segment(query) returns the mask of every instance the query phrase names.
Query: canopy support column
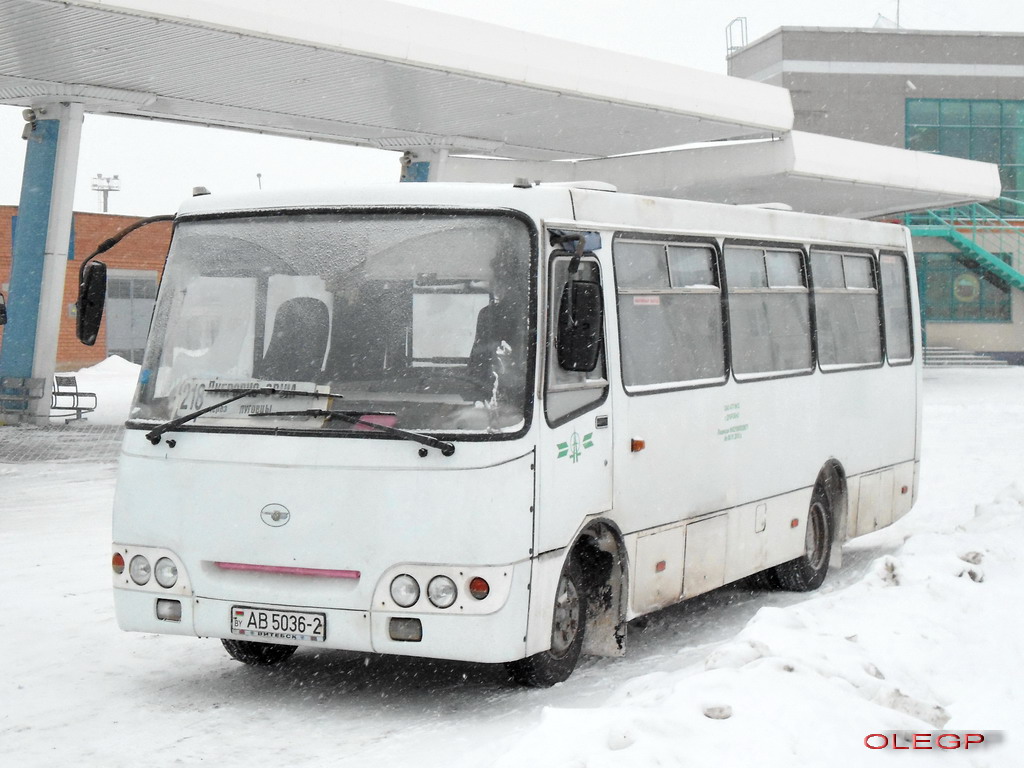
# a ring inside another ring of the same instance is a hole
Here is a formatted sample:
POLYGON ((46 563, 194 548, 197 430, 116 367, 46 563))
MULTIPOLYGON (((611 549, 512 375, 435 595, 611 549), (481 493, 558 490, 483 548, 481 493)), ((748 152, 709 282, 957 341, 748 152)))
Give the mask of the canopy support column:
POLYGON ((74 191, 84 112, 82 103, 59 103, 35 107, 25 112, 28 123, 25 130, 27 145, 22 187, 14 236, 7 323, 0 348, 0 376, 35 378, 44 380, 43 397, 31 403, 25 415, 27 419, 45 423, 50 409, 50 395, 56 363, 60 321, 63 313, 65 279, 71 231, 74 191))

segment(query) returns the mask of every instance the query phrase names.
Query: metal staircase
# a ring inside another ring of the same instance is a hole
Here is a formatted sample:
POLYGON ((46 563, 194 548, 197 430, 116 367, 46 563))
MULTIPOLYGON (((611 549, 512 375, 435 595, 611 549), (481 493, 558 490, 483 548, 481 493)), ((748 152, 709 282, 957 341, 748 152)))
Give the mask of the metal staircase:
MULTIPOLYGON (((932 210, 904 216, 904 222, 914 237, 939 237, 951 243, 965 256, 978 265, 979 269, 999 279, 1012 288, 1024 291, 1024 274, 1017 268, 1024 266, 1024 202, 1001 196, 987 205, 974 204, 941 210, 932 210)), ((976 353, 956 349, 928 346, 926 340, 924 364, 931 367, 998 367, 1007 363, 983 353, 976 353)), ((926 321, 922 296, 922 334, 927 340, 926 321)))
POLYGON ((975 203, 970 205, 937 211, 929 211, 907 215, 905 222, 914 237, 940 237, 952 243, 981 268, 1019 290, 1024 290, 1024 274, 1012 265, 1021 265, 1024 260, 1024 203, 1008 198, 999 198, 994 204, 1010 213, 1013 219, 1006 219, 991 207, 975 203), (1009 254, 1011 263, 1005 261, 996 254, 1009 254))

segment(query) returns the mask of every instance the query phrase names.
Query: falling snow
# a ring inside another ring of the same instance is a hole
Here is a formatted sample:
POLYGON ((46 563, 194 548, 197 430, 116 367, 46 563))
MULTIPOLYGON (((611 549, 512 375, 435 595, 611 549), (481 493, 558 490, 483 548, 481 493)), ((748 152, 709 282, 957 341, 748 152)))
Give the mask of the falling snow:
MULTIPOLYGON (((727 587, 632 624, 625 659, 586 658, 570 680, 546 691, 514 688, 495 667, 302 649, 278 669, 251 669, 229 659, 217 641, 120 632, 114 620, 108 562, 115 464, 107 460, 0 464, 0 562, 7 589, 0 613, 0 702, 0 752, 20 766, 91 765, 345 766, 414 765, 419 768, 492 766, 537 768, 744 765, 778 768, 890 765, 894 749, 867 749, 868 735, 987 732, 987 743, 942 751, 942 766, 1009 767, 1017 760, 1005 742, 1024 719, 1024 625, 1019 596, 1024 580, 1024 401, 1024 368, 925 371, 922 493, 913 512, 890 528, 851 542, 821 590, 808 596, 727 587)), ((137 368, 115 359, 78 373, 81 388, 100 393, 101 407, 89 424, 123 420, 137 368)), ((933 765, 940 750, 934 748, 915 763, 933 765)))

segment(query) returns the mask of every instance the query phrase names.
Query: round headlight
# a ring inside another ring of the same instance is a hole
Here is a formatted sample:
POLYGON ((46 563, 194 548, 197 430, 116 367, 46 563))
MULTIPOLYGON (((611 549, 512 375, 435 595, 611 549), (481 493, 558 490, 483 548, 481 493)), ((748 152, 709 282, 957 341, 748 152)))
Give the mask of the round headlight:
POLYGON ((410 607, 418 601, 420 594, 420 589, 418 584, 414 578, 407 574, 401 574, 392 581, 390 588, 390 594, 395 603, 404 608, 410 607))
POLYGON ((436 576, 428 583, 428 598, 433 605, 439 608, 446 608, 451 606, 455 601, 457 597, 457 589, 453 580, 445 576, 436 576))
POLYGON ((149 561, 143 555, 136 555, 131 560, 129 566, 129 573, 133 582, 140 586, 147 584, 150 579, 152 571, 149 561))
POLYGON ((177 567, 173 561, 167 557, 163 557, 158 560, 155 565, 154 572, 156 580, 161 586, 168 589, 174 586, 178 577, 178 571, 177 567))

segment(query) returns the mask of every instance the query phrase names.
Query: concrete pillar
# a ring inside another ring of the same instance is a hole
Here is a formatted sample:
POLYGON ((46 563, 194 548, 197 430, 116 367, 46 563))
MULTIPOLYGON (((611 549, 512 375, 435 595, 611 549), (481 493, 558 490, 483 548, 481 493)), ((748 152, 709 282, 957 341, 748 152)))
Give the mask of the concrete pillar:
POLYGON ((83 105, 62 103, 33 107, 34 118, 26 128, 26 158, 13 247, 7 322, 0 348, 0 376, 32 377, 45 380, 44 397, 33 405, 31 416, 40 423, 46 423, 49 412, 52 378, 55 371, 60 321, 64 310, 64 287, 72 222, 73 199, 83 119, 83 105))

